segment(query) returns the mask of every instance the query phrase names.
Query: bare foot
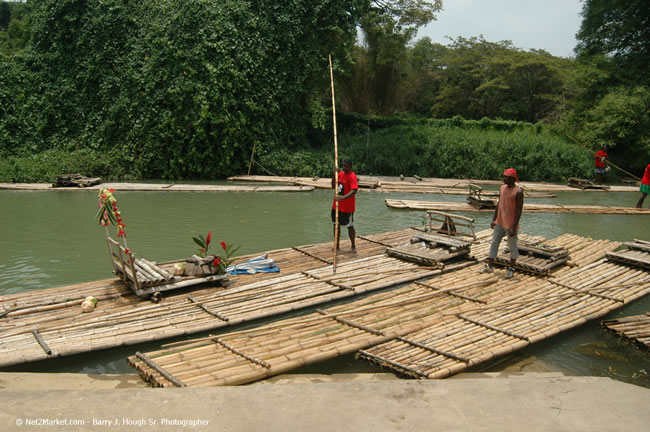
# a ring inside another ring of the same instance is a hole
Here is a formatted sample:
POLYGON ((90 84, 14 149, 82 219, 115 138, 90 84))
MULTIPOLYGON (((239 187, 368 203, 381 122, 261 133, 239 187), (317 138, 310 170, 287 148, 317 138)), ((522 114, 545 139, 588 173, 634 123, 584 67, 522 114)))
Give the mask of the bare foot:
POLYGON ((357 254, 357 249, 355 248, 351 248, 351 253, 353 254, 357 254))

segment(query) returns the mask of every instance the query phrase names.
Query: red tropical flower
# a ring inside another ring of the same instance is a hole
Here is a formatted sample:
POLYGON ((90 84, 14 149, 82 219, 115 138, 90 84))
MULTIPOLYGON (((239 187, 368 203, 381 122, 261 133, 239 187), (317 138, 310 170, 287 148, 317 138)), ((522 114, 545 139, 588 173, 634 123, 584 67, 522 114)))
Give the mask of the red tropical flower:
POLYGON ((225 250, 226 250, 226 243, 222 241, 223 242, 220 242, 221 247, 225 250))
POLYGON ((213 260, 212 264, 213 266, 217 266, 219 265, 221 261, 219 257, 217 257, 213 260))
POLYGON ((212 236, 211 232, 209 232, 206 239, 206 247, 210 244, 211 240, 211 236, 212 236))

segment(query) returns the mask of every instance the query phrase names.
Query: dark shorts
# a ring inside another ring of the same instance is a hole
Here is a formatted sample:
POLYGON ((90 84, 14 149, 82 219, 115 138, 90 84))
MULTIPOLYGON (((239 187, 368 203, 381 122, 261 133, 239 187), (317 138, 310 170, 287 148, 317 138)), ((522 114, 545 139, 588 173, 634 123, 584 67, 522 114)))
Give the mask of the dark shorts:
MULTIPOLYGON (((339 226, 351 228, 353 227, 353 217, 354 213, 348 213, 339 211, 339 226)), ((331 218, 333 223, 335 223, 336 219, 336 213, 335 209, 331 209, 331 218)))

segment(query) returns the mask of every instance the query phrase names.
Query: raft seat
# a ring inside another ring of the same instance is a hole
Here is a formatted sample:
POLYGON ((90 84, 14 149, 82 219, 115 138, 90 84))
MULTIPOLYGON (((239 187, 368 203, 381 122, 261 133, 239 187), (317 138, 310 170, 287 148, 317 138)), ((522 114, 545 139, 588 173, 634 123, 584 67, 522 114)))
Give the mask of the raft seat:
POLYGON ((127 250, 121 245, 109 236, 107 236, 107 242, 115 274, 134 291, 137 296, 142 297, 146 297, 155 293, 189 286, 207 282, 220 281, 227 278, 227 275, 186 276, 175 276, 172 269, 174 262, 165 263, 167 268, 163 266, 143 258, 136 258, 132 252, 127 250))

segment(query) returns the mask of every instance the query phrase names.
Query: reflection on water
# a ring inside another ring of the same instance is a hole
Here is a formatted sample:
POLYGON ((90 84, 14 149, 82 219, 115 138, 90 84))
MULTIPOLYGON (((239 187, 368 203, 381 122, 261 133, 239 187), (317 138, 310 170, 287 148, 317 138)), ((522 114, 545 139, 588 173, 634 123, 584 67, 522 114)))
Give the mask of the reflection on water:
MULTIPOLYGON (((331 191, 316 190, 312 192, 286 193, 161 192, 115 192, 126 226, 129 247, 138 255, 154 260, 174 259, 192 254, 196 248, 191 236, 213 232, 213 241, 224 241, 241 245, 242 254, 297 245, 330 241, 332 233, 330 218, 331 191)), ((96 191, 0 191, 0 295, 108 278, 112 276, 104 232, 95 219, 97 207, 96 191)), ((517 354, 537 357, 565 372, 581 375, 603 375, 618 378, 644 374, 643 370, 650 372, 650 355, 606 332, 595 323, 589 324, 530 347, 517 354)), ((650 224, 648 215, 559 214, 523 214, 521 225, 523 232, 552 238, 566 232, 594 238, 627 241, 637 238, 650 239, 650 224)), ((382 193, 362 190, 357 196, 356 228, 359 235, 420 225, 423 212, 389 209, 383 201, 388 198, 441 201, 465 201, 465 196, 382 193)), ((15 370, 73 371, 89 373, 132 372, 123 359, 137 350, 157 349, 159 343, 143 346, 129 347, 20 367, 15 370)), ((528 199, 529 202, 634 206, 639 193, 580 192, 561 192, 556 199, 528 199)), ((650 310, 650 298, 646 297, 612 314, 616 316, 629 315, 650 310)), ((463 214, 475 219, 476 230, 488 229, 492 213, 463 214)), ((332 370, 355 368, 354 362, 340 361, 323 366, 332 370)), ((631 382, 643 385, 643 378, 629 378, 631 382)))

